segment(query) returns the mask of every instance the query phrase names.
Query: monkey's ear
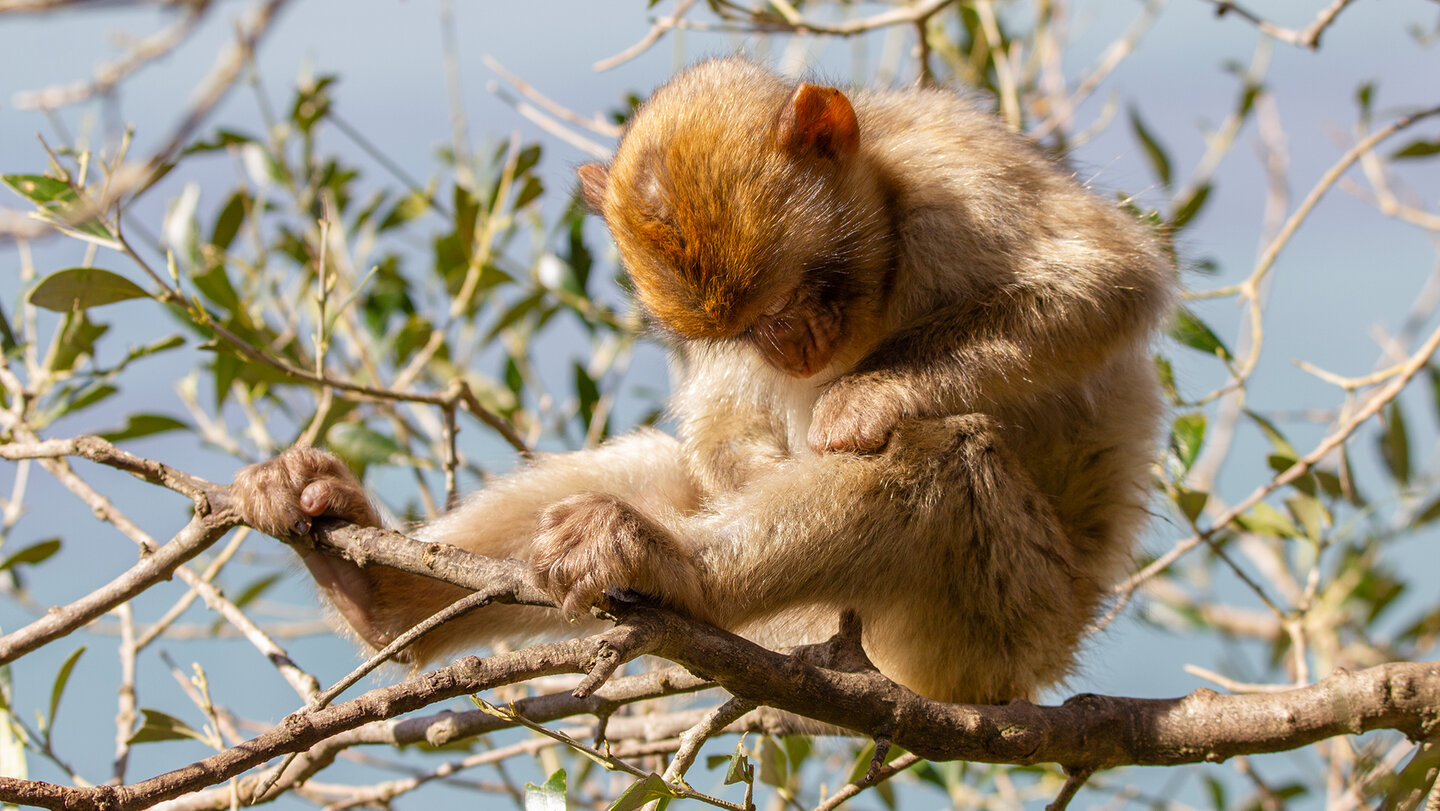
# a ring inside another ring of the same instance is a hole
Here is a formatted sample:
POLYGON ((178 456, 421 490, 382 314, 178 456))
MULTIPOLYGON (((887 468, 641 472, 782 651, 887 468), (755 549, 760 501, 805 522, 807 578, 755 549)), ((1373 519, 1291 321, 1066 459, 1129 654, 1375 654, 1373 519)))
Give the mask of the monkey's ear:
POLYGON ((859 145, 858 123, 852 106, 841 90, 801 82, 783 108, 776 127, 776 139, 782 148, 797 156, 817 156, 843 162, 854 155, 859 145))
POLYGON ((597 163, 581 165, 577 171, 581 186, 582 195, 592 213, 602 214, 606 188, 608 183, 608 171, 606 167, 597 163))

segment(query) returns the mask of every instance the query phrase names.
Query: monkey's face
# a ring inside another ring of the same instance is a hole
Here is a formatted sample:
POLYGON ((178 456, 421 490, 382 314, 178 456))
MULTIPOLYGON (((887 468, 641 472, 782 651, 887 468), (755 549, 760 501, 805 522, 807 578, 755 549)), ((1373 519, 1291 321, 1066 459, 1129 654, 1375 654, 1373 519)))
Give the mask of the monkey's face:
POLYGON ((858 157, 859 134, 853 110, 839 90, 805 85, 793 89, 768 74, 758 73, 755 87, 736 86, 734 71, 724 71, 726 82, 710 82, 703 65, 668 85, 638 112, 609 167, 590 164, 579 169, 585 198, 607 221, 642 305, 661 329, 683 340, 745 341, 774 368, 795 377, 811 377, 845 356, 855 334, 871 335, 882 301, 892 248, 881 193, 858 157))

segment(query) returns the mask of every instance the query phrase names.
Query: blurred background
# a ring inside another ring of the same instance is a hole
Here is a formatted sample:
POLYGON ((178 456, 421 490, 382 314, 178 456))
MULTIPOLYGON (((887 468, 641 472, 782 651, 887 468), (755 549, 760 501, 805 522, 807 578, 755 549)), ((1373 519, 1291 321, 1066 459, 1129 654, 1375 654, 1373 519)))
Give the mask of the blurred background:
MULTIPOLYGON (((298 299, 313 296, 314 278, 262 259, 308 237, 280 166, 334 163, 346 172, 347 217, 377 198, 374 220, 345 234, 374 335, 336 338, 336 370, 364 370, 366 352, 393 370, 421 351, 378 300, 387 289, 420 314, 446 311, 443 247, 460 186, 490 187, 511 170, 536 190, 496 226, 491 276, 474 306, 444 322, 445 346, 415 379, 417 389, 442 390, 445 373, 470 374, 481 397, 541 449, 571 448, 658 418, 667 384, 665 350, 637 333, 607 235, 596 220, 578 221, 572 202, 574 168, 615 143, 605 132, 676 69, 704 56, 747 52, 785 72, 841 84, 904 85, 917 79, 913 25, 848 37, 758 32, 723 20, 703 4, 591 2, 474 3, 296 0, 282 5, 235 84, 190 132, 185 145, 202 144, 124 210, 136 252, 162 274, 173 255, 186 291, 223 310, 211 287, 187 280, 211 264, 194 239, 212 241, 237 193, 274 206, 275 218, 247 217, 257 248, 232 287, 269 313, 268 339, 312 343, 298 299), (627 59, 615 60, 683 6, 689 21, 627 59), (583 127, 545 110, 534 94, 601 126, 583 127), (300 126, 305 103, 324 107, 311 131, 300 126)), ((1191 322, 1162 345, 1178 423, 1157 473, 1156 516, 1137 567, 1196 533, 1182 513, 1204 493, 1201 527, 1316 446, 1388 379, 1356 380, 1400 365, 1435 327, 1440 160, 1440 128, 1432 118, 1388 139, 1331 185, 1323 178, 1365 134, 1440 101, 1440 6, 1426 0, 1355 4, 1336 17, 1314 49, 1274 39, 1242 14, 1202 0, 963 4, 931 20, 933 43, 972 43, 979 5, 993 10, 1005 47, 978 62, 935 48, 936 78, 998 111, 1005 67, 1052 69, 1018 94, 1025 129, 1059 152, 1087 184, 1171 225, 1191 322), (1324 181, 1326 191, 1268 265, 1257 265, 1307 195, 1324 181), (1053 41, 1029 38, 1048 19, 1053 41), (1076 100, 1063 117, 1052 101, 1076 100)), ((1217 543, 1156 578, 1084 652, 1080 670, 1050 701, 1078 692, 1160 697, 1217 685, 1185 669, 1190 664, 1243 683, 1317 679, 1335 665, 1434 655, 1440 562, 1433 517, 1439 377, 1426 372, 1323 462, 1346 487, 1309 493, 1323 511, 1313 532, 1289 487, 1210 537, 1217 543), (1297 655, 1279 620, 1313 621, 1285 599, 1310 578, 1305 607, 1334 594, 1335 637, 1297 655)), ((157 302, 136 298, 91 313, 110 329, 49 383, 44 437, 110 432, 124 448, 221 483, 321 421, 395 517, 415 521, 444 501, 445 480, 425 442, 348 411, 317 420, 315 397, 227 370, 191 324, 157 302)), ((208 4, 0 2, 0 175, 43 175, 54 154, 73 171, 88 149, 92 184, 122 146, 137 160, 166 148, 252 9, 235 0, 208 4), (75 90, 192 16, 177 45, 100 93, 75 90)), ((5 508, 0 558, 32 550, 6 570, 0 628, 10 631, 106 582, 135 562, 134 545, 36 466, 0 462, 5 508)), ((24 758, 33 779, 106 781, 113 768, 121 619, 110 616, 11 665, 10 706, 55 749, 24 758), (59 711, 51 703, 56 674, 82 644, 59 711)), ((136 662, 140 704, 204 725, 159 652, 188 677, 199 662, 215 704, 262 725, 298 707, 295 693, 255 650, 198 602, 136 662)), ((1254 770, 1196 767, 1099 775, 1078 802, 1108 807, 1237 807, 1280 799, 1304 808, 1344 807, 1323 776, 1363 760, 1364 742, 1348 758, 1323 749, 1254 759, 1254 770)), ((64 348, 67 317, 23 304, 37 280, 66 267, 102 267, 149 287, 124 253, 33 226, 25 196, 0 190, 0 305, 19 339, 41 358, 64 348)), ((325 685, 359 661, 352 645, 325 631, 310 585, 273 540, 247 537, 216 581, 325 685)), ((169 538, 190 516, 183 498, 79 461, 76 469, 158 540, 169 538)), ((474 419, 461 419, 459 491, 514 465, 514 449, 474 419)), ((136 780, 203 756, 203 743, 162 742, 131 747, 128 774, 136 780)), ((1257 1, 1250 10, 1278 26, 1302 31, 1328 6, 1318 0, 1257 1)), ((888 799, 865 794, 852 807, 947 807, 961 795, 920 781, 888 799)), ((151 623, 186 592, 174 581, 133 600, 133 622, 151 623)), ((829 21, 861 20, 891 5, 803 3, 799 12, 829 21)), ((1038 803, 968 772, 984 804, 1038 803)), ((437 414, 419 407, 393 420, 425 438, 440 430, 437 414)), ((524 783, 554 765, 540 762, 476 779, 524 783)), ((325 779, 366 781, 372 764, 342 764, 325 779)), ((1041 778, 1017 771, 1022 788, 1041 778)))

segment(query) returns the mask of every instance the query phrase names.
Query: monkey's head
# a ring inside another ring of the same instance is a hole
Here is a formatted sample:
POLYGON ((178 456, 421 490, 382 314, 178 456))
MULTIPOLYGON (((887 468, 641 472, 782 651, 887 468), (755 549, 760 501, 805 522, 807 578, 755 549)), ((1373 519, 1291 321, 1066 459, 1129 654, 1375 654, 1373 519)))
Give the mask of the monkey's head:
POLYGON ((893 268, 893 235, 882 185, 861 151, 862 130, 848 98, 838 89, 802 83, 796 86, 745 60, 721 60, 699 64, 661 88, 635 115, 611 165, 588 164, 579 168, 583 196, 610 228, 641 303, 662 330, 685 340, 735 340, 749 342, 774 368, 797 377, 809 377, 835 363, 853 362, 878 330, 893 268))

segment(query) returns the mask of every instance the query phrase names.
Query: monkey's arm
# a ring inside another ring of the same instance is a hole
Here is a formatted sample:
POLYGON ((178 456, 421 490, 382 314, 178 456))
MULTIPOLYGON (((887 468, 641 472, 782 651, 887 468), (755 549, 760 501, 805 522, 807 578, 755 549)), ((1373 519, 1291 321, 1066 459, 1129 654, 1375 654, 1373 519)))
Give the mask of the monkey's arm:
MULTIPOLYGON (((698 497, 681 460, 678 441, 657 431, 643 430, 590 450, 543 456, 527 467, 494 482, 443 517, 413 533, 418 540, 453 545, 488 557, 529 559, 537 520, 548 505, 577 493, 600 492, 627 499, 646 511, 690 509, 698 497)), ((364 525, 380 525, 359 482, 332 453, 296 447, 267 462, 245 468, 237 474, 233 491, 246 524, 280 538, 309 532, 310 518, 326 514, 364 525)), ((463 588, 381 566, 362 566, 310 550, 299 552, 315 580, 352 630, 367 644, 378 649, 408 629, 466 594, 463 588)), ((563 629, 565 623, 557 611, 517 606, 492 606, 444 625, 415 643, 408 654, 411 661, 425 662, 458 648, 563 629)))
POLYGON ((1161 264, 1136 263, 1099 268, 1048 268, 1017 274, 1015 282, 994 288, 981 300, 957 303, 938 310, 886 337, 849 373, 837 379, 821 397, 814 411, 809 443, 816 451, 872 451, 884 445, 899 419, 996 410, 1088 379, 1123 351, 1143 345, 1166 313, 1171 295, 1170 272, 1161 264))

